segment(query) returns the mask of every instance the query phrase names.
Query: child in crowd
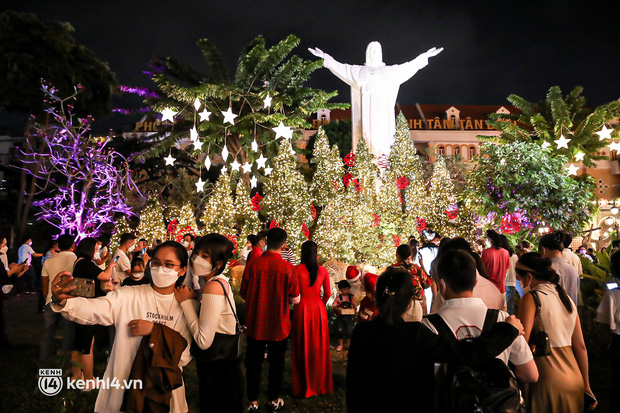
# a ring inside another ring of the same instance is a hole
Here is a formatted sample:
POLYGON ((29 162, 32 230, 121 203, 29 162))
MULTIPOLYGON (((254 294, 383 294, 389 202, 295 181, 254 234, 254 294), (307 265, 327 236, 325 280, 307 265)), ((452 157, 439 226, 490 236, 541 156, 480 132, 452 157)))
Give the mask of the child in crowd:
POLYGON ((151 278, 145 275, 145 264, 142 257, 135 257, 131 263, 131 276, 126 278, 122 281, 122 286, 133 286, 147 284, 151 284, 151 278))
POLYGON ((355 296, 359 296, 362 294, 361 281, 361 274, 359 270, 356 266, 348 266, 345 273, 346 280, 350 286, 350 293, 355 296))
POLYGON ((346 280, 342 280, 336 284, 338 285, 339 293, 333 303, 333 308, 336 315, 336 325, 339 342, 337 349, 340 352, 343 348, 343 343, 345 349, 348 349, 355 319, 355 309, 356 305, 354 296, 351 292, 351 284, 346 280))
POLYGON ((360 304, 357 320, 359 324, 359 322, 364 322, 369 321, 378 315, 378 309, 375 302, 375 292, 376 284, 378 276, 372 273, 365 273, 364 276, 363 282, 366 293, 366 296, 362 300, 360 304))

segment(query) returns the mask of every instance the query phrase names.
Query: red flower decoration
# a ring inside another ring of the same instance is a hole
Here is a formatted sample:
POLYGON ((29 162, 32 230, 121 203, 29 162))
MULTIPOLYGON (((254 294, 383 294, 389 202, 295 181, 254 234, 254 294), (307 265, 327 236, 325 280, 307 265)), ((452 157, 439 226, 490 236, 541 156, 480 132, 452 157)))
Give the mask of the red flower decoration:
POLYGON ((176 231, 178 225, 178 221, 179 220, 175 219, 169 223, 167 227, 167 231, 168 235, 174 234, 176 231))
POLYGON ((251 199, 252 209, 255 211, 259 211, 263 208, 260 204, 260 202, 263 198, 262 197, 259 193, 256 193, 251 199))
POLYGON ((511 234, 519 232, 521 228, 521 223, 518 216, 512 214, 508 214, 501 218, 500 228, 502 232, 507 234, 511 234))
POLYGON ((332 183, 334 187, 334 188, 337 192, 339 190, 339 186, 337 182, 336 181, 332 181, 332 183))
POLYGON ((343 182, 346 187, 348 187, 351 180, 352 180, 352 176, 350 173, 346 173, 343 178, 343 182))
POLYGON ((454 220, 458 217, 459 211, 458 205, 454 204, 450 204, 452 205, 449 205, 446 211, 444 212, 447 216, 448 220, 454 220))
POLYGON ((192 227, 188 225, 177 230, 176 235, 176 241, 178 242, 182 242, 184 235, 189 233, 196 237, 197 235, 195 231, 192 227))
POLYGON ((401 205, 403 204, 403 200, 402 195, 399 191, 399 201, 401 205))
POLYGON ((357 193, 361 193, 362 189, 361 183, 356 179, 352 179, 352 181, 351 181, 355 186, 357 193))
POLYGON ((273 220, 270 222, 269 229, 274 228, 279 228, 280 226, 280 224, 274 220, 273 220))
POLYGON ((373 223, 377 228, 380 224, 381 220, 379 216, 375 213, 373 213, 373 223))
POLYGON ((417 231, 421 232, 425 230, 427 228, 427 224, 425 219, 417 217, 417 231))
POLYGON ((344 161, 345 165, 351 167, 355 165, 355 154, 352 152, 351 152, 344 157, 344 161))
POLYGON ((397 247, 401 244, 401 240, 399 236, 394 235, 393 238, 392 236, 395 246, 396 247, 397 247))
POLYGON ((397 177, 396 183, 397 187, 402 190, 407 188, 409 185, 409 181, 407 177, 402 176, 398 178, 397 177))
POLYGON ((311 212, 313 220, 316 220, 317 216, 317 211, 314 205, 311 205, 311 212))
POLYGON ((302 223, 302 228, 301 230, 305 237, 308 238, 309 238, 310 232, 309 234, 309 229, 305 223, 302 223))

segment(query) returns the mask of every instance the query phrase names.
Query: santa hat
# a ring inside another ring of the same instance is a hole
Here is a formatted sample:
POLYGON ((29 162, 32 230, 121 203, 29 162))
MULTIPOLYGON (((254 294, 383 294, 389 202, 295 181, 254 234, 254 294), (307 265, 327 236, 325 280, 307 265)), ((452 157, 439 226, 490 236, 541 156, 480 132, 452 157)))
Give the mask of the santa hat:
POLYGON ((378 277, 378 275, 369 272, 364 275, 364 288, 366 292, 372 292, 374 293, 376 289, 376 284, 378 277))
POLYGON ((359 271, 356 266, 348 266, 345 273, 346 279, 346 280, 350 282, 355 282, 359 279, 361 275, 359 271))

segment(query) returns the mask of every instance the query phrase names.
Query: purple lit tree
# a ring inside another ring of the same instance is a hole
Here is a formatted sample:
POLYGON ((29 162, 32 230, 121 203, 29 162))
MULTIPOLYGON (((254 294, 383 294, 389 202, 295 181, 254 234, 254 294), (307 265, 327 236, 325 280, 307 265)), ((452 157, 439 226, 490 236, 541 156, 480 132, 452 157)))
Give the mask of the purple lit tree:
POLYGON ((63 233, 75 235, 78 240, 85 237, 97 235, 102 224, 112 222, 116 212, 132 216, 131 208, 127 205, 125 193, 131 190, 140 195, 131 177, 127 161, 123 156, 108 146, 112 137, 93 137, 90 133, 93 117, 79 118, 73 114, 73 103, 84 88, 80 85, 76 86, 72 95, 64 98, 58 97, 58 91, 52 86, 42 80, 42 86, 45 97, 46 111, 49 115, 50 125, 42 126, 35 123, 35 137, 39 144, 30 146, 21 152, 23 165, 22 169, 36 178, 37 194, 42 194, 46 197, 32 204, 41 209, 36 215, 38 220, 43 220, 58 228, 63 233), (36 164, 38 168, 29 168, 30 164, 36 164), (37 145, 39 150, 33 150, 37 145))

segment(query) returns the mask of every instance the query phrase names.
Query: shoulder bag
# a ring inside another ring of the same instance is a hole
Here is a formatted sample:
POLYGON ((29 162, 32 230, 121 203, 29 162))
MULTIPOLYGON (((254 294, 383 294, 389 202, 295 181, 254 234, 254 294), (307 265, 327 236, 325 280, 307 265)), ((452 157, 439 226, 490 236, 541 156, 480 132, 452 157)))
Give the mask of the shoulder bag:
POLYGON ((529 341, 528 343, 534 357, 542 357, 551 355, 551 348, 548 335, 545 331, 543 326, 541 314, 541 301, 536 290, 530 291, 536 307, 535 319, 537 319, 537 323, 536 330, 531 332, 529 341))

